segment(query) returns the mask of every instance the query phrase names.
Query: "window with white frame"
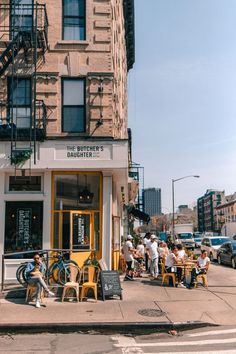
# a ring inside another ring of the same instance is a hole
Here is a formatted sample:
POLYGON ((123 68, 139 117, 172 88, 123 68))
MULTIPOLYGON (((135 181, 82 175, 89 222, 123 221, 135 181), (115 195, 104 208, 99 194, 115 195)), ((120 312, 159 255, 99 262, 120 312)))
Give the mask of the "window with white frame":
POLYGON ((85 132, 85 79, 62 79, 62 131, 70 133, 81 133, 85 132))

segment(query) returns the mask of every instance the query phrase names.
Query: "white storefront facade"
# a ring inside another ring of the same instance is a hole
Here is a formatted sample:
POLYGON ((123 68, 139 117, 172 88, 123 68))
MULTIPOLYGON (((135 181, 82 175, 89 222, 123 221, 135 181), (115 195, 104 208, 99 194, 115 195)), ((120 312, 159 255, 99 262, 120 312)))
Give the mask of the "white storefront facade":
MULTIPOLYGON (((120 244, 126 221, 123 210, 127 202, 128 174, 128 140, 103 140, 99 139, 75 141, 71 140, 50 140, 37 144, 37 158, 36 165, 28 160, 20 169, 16 169, 10 163, 10 142, 4 142, 0 143, 0 162, 1 166, 0 179, 0 251, 1 255, 9 253, 41 249, 73 249, 71 257, 77 261, 80 267, 91 254, 91 250, 95 250, 96 258, 104 261, 109 269, 117 269, 118 265, 117 255, 119 255, 120 244)), ((9 281, 14 280, 17 267, 27 256, 16 256, 6 257, 4 268, 5 279, 9 281)))

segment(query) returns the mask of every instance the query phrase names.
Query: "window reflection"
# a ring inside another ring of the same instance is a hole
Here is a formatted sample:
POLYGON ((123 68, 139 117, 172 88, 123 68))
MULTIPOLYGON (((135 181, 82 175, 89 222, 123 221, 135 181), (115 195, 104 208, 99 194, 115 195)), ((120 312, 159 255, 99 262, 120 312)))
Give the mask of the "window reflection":
POLYGON ((54 210, 99 210, 99 195, 100 175, 90 174, 81 174, 69 175, 56 175, 54 182, 55 191, 54 210), (86 203, 86 197, 87 199, 89 195, 90 197, 86 203))

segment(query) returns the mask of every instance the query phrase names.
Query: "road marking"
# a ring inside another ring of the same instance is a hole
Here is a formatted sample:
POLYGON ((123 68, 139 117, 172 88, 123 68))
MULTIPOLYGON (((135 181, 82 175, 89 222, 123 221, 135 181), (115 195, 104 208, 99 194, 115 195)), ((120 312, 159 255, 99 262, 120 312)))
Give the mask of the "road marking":
MULTIPOLYGON (((197 351, 192 352, 194 351, 188 352, 176 352, 176 354, 209 354, 213 353, 214 354, 235 354, 235 350, 234 349, 232 350, 222 350, 206 351, 201 351, 201 352, 199 351, 195 352, 197 351)), ((175 354, 172 352, 158 352, 158 354, 175 354)), ((144 353, 147 354, 157 354, 152 352, 153 353, 144 353)), ((130 352, 124 352, 125 354, 130 352)), ((131 351, 130 353, 132 353, 131 351)), ((139 353, 138 351, 137 353, 139 353)))
POLYGON ((128 338, 132 340, 131 341, 125 340, 123 343, 123 339, 120 337, 121 338, 117 341, 119 342, 118 344, 114 344, 115 347, 134 347, 132 346, 141 347, 157 347, 166 346, 170 347, 179 346, 197 346, 201 345, 220 344, 227 344, 236 343, 236 338, 219 339, 215 339, 198 341, 168 342, 163 342, 143 343, 138 343, 132 338, 128 338))
POLYGON ((236 333, 236 329, 235 328, 233 329, 229 329, 219 330, 203 332, 190 334, 186 334, 187 337, 198 337, 211 335, 226 334, 236 333))

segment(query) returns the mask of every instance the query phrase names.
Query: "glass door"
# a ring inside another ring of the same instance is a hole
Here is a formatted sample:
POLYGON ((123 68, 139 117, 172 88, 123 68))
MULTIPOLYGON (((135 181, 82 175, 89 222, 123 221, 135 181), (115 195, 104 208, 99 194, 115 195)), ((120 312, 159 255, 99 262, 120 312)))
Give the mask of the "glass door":
POLYGON ((70 215, 70 234, 71 232, 70 241, 70 247, 71 249, 80 250, 89 250, 93 248, 93 226, 92 228, 93 220, 92 213, 90 212, 83 212, 75 211, 77 212, 72 211, 70 215))

